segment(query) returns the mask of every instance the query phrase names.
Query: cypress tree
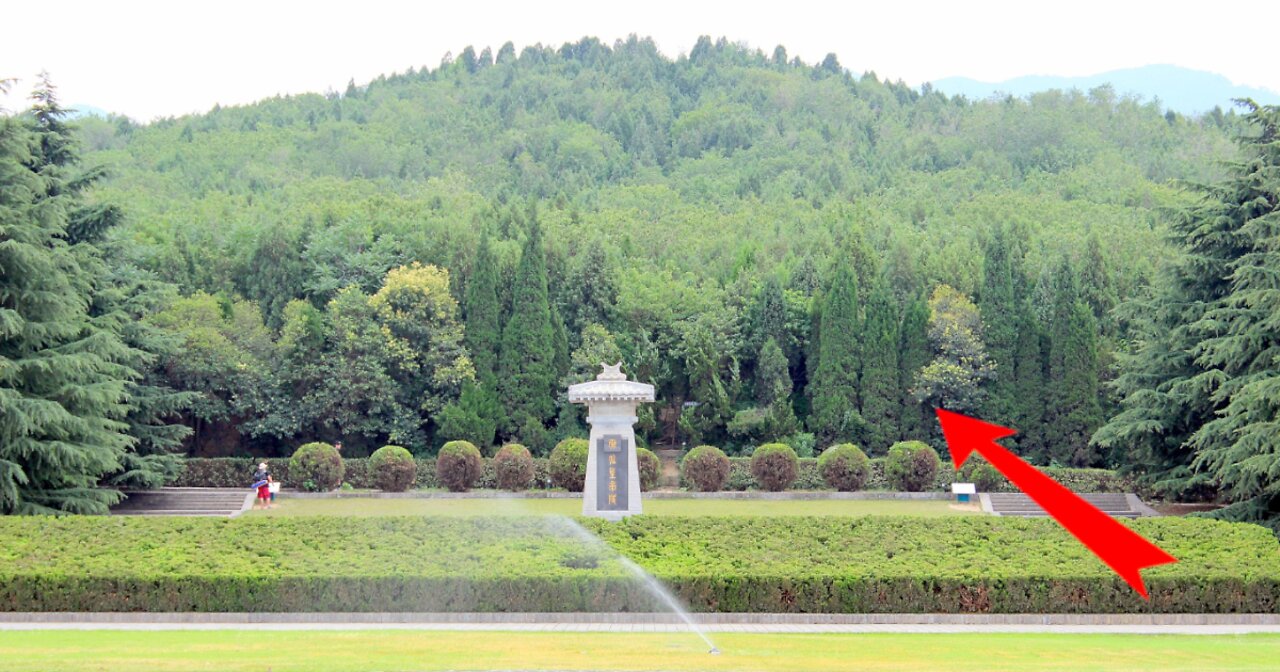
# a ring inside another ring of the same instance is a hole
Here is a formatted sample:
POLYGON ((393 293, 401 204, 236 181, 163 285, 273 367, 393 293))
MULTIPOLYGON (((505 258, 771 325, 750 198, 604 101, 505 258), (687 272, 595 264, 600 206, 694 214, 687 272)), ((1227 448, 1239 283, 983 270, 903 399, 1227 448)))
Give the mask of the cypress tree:
POLYGON ((1045 408, 1046 388, 1044 370, 1045 356, 1042 349, 1043 337, 1029 305, 1024 301, 1017 315, 1017 340, 1015 346, 1012 391, 1013 403, 1012 426, 1020 431, 1015 439, 1022 454, 1038 462, 1046 462, 1044 433, 1042 425, 1045 408))
POLYGON ((898 441, 900 429, 899 418, 901 410, 901 369, 899 365, 900 343, 898 310, 885 283, 879 282, 870 296, 866 313, 860 394, 862 401, 861 415, 867 426, 864 446, 869 454, 887 452, 888 447, 898 441))
POLYGON ((838 263, 829 291, 825 293, 821 319, 817 367, 815 373, 812 412, 809 421, 810 430, 818 435, 819 445, 830 445, 839 441, 861 442, 864 429, 864 422, 859 412, 858 381, 861 369, 861 349, 858 337, 860 330, 857 277, 849 263, 838 263))
MULTIPOLYGON (((557 307, 553 303, 550 307, 550 314, 553 333, 554 359, 554 366, 557 382, 570 371, 570 353, 568 336, 565 324, 557 307)), ((557 389, 556 398, 562 397, 557 389)))
POLYGON ((900 440, 921 440, 931 435, 932 419, 927 408, 920 403, 912 391, 917 374, 931 359, 928 337, 929 308, 923 298, 917 297, 905 309, 900 331, 899 363, 900 417, 900 440))
POLYGON ((499 304, 497 291, 499 271, 487 229, 482 235, 473 266, 464 303, 466 344, 473 360, 477 379, 481 385, 492 391, 497 387, 495 375, 501 339, 500 325, 501 321, 501 308, 499 304))
POLYGON ((1101 409, 1099 402, 1097 323, 1089 306, 1082 301, 1076 301, 1066 319, 1066 327, 1054 341, 1055 359, 1061 367, 1060 378, 1053 386, 1047 411, 1048 419, 1045 429, 1050 435, 1050 453, 1056 462, 1077 467, 1096 466, 1098 459, 1089 442, 1093 432, 1102 424, 1101 409))
POLYGON ((1015 319, 1017 304, 1009 246, 1004 228, 999 226, 985 246, 984 265, 984 279, 978 304, 982 315, 984 337, 988 354, 995 365, 995 376, 988 386, 988 396, 982 408, 982 415, 994 422, 1010 422, 1014 416, 1015 358, 1018 336, 1015 319))
POLYGON ((780 399, 788 402, 793 389, 786 357, 781 348, 773 338, 767 338, 759 353, 755 383, 756 399, 760 406, 771 406, 780 399))
POLYGON ((513 285, 512 313, 503 330, 499 366, 499 396, 507 416, 504 431, 508 437, 519 431, 532 431, 535 424, 543 426, 555 415, 557 347, 547 290, 547 271, 539 224, 535 213, 530 214, 526 241, 513 285))
POLYGON ((776 277, 770 276, 766 280, 757 297, 751 318, 751 341, 748 346, 758 353, 767 339, 773 339, 789 360, 791 340, 787 325, 787 305, 782 284, 776 277))
POLYGON ((0 513, 102 513, 121 496, 117 491, 97 487, 104 476, 119 471, 132 441, 126 434, 127 384, 138 375, 125 364, 136 354, 117 335, 118 315, 92 316, 88 311, 98 284, 93 272, 102 268, 95 249, 86 242, 69 243, 69 216, 78 204, 70 170, 79 159, 51 89, 45 81, 34 95, 36 102, 31 126, 12 118, 0 118, 0 283, 0 513))

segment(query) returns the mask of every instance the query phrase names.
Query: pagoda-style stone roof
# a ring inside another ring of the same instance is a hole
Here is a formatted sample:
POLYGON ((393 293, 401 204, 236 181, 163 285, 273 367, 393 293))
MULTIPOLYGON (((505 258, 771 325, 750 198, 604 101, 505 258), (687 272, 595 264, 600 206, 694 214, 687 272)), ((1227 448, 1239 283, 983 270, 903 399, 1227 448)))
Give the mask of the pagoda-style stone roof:
POLYGON ((568 398, 571 403, 587 403, 596 401, 609 402, 621 401, 650 402, 655 401, 655 390, 653 385, 627 380, 624 374, 620 373, 621 362, 612 366, 603 364, 603 371, 597 376, 597 380, 571 385, 568 390, 568 398))

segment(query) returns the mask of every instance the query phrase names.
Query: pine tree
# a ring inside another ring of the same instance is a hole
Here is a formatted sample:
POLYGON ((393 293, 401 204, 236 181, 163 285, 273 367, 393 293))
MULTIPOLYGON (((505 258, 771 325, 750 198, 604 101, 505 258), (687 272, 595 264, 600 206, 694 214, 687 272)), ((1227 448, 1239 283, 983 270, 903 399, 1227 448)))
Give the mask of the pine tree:
POLYGON ((1135 348, 1121 357, 1122 371, 1114 386, 1122 396, 1122 411, 1095 434, 1094 440, 1103 447, 1127 451, 1130 460, 1143 464, 1151 481, 1166 492, 1183 493, 1216 485, 1236 503, 1214 514, 1222 517, 1268 521, 1275 527, 1280 516, 1280 433, 1276 422, 1280 409, 1280 379, 1275 358, 1280 340, 1280 283, 1277 279, 1280 200, 1280 107, 1250 105, 1251 110, 1244 118, 1250 129, 1239 138, 1243 156, 1223 182, 1202 189, 1204 198, 1174 221, 1173 238, 1180 249, 1163 273, 1151 297, 1121 306, 1121 311, 1130 321, 1135 348))
POLYGON ((810 430, 818 435, 819 445, 828 445, 843 441, 862 442, 865 425, 859 412, 858 383, 861 367, 860 327, 857 276, 849 263, 839 263, 836 267, 829 291, 825 293, 821 321, 817 368, 813 379, 812 412, 809 421, 810 430))
POLYGON ((499 357, 499 396, 507 417, 503 431, 506 436, 514 436, 518 431, 528 433, 535 423, 543 426, 554 416, 558 377, 556 373, 556 341, 547 291, 547 270, 540 229, 536 213, 530 212, 527 237, 514 281, 511 317, 503 330, 501 351, 499 357))
POLYGON ((107 280, 108 289, 95 296, 96 309, 104 314, 121 311, 129 318, 122 324, 120 332, 124 342, 134 350, 127 365, 143 374, 139 379, 129 382, 127 389, 129 410, 124 420, 128 426, 127 434, 137 442, 122 458, 120 471, 107 477, 106 482, 113 486, 131 489, 148 489, 160 487, 176 478, 181 471, 183 442, 191 433, 191 429, 181 422, 181 415, 197 401, 199 393, 175 390, 165 378, 162 366, 166 359, 181 356, 182 340, 179 335, 159 327, 147 319, 161 309, 175 292, 175 288, 155 279, 154 274, 131 267, 114 268, 107 280))
POLYGON ((501 308, 499 304, 497 291, 499 271, 487 229, 482 235, 479 247, 473 264, 464 304, 466 344, 471 355, 476 372, 477 381, 489 390, 496 390, 496 374, 498 355, 501 342, 501 308))
POLYGON ((1197 430, 1188 442, 1197 452, 1195 467, 1212 475, 1220 489, 1235 503, 1226 516, 1265 521, 1280 530, 1280 412, 1280 107, 1255 108, 1245 119, 1258 134, 1246 140, 1247 159, 1237 167, 1238 177, 1216 189, 1214 195, 1223 206, 1216 213, 1233 221, 1247 249, 1231 263, 1230 294, 1222 298, 1195 329, 1209 336, 1199 346, 1197 364, 1208 371, 1220 371, 1229 377, 1213 395, 1219 400, 1228 400, 1220 413, 1197 430))
POLYGON ((928 329, 929 311, 927 303, 919 296, 907 305, 900 328, 899 367, 900 415, 900 440, 923 440, 932 433, 933 420, 927 408, 919 402, 912 391, 917 374, 931 360, 928 339, 928 329))
POLYGON ((900 343, 898 311, 887 286, 881 281, 871 293, 867 307, 864 335, 864 350, 862 358, 861 393, 862 404, 861 415, 867 426, 864 448, 870 454, 881 454, 898 441, 900 429, 901 396, 899 356, 900 343))
POLYGON ((0 513, 105 513, 108 505, 120 498, 118 491, 98 487, 103 476, 120 471, 123 458, 133 441, 126 435, 127 385, 139 375, 126 365, 136 353, 117 335, 118 315, 91 316, 88 311, 98 284, 93 272, 102 268, 95 249, 85 241, 68 242, 69 215, 78 205, 72 171, 79 158, 52 91, 46 80, 33 96, 36 102, 30 124, 11 118, 0 118, 0 240, 0 361, 0 513))

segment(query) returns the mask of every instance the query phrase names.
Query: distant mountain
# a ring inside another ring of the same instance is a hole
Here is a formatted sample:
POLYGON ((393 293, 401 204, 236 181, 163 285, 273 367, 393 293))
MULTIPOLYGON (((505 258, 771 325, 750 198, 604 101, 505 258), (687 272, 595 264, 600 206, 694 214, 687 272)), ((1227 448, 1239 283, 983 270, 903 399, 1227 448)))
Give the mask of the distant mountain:
POLYGON ((1036 92, 1052 89, 1077 89, 1084 91, 1109 83, 1120 95, 1135 94, 1146 100, 1158 98, 1165 108, 1188 114, 1203 113, 1219 105, 1225 110, 1232 106, 1233 98, 1251 98, 1261 104, 1280 104, 1280 92, 1235 85, 1223 75, 1168 65, 1149 65, 1136 68, 1116 70, 1085 77, 1028 76, 992 83, 961 77, 946 78, 933 82, 934 89, 952 95, 962 95, 975 99, 984 99, 998 93, 1021 97, 1036 92))
POLYGON ((83 104, 75 104, 68 107, 70 114, 69 116, 73 119, 92 116, 103 118, 107 118, 110 114, 105 110, 91 105, 83 104))

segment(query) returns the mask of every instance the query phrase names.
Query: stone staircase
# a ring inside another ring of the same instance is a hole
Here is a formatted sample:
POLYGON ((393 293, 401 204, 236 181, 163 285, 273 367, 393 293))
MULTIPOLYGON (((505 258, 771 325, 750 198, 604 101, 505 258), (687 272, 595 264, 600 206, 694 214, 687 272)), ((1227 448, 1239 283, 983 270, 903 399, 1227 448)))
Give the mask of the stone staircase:
MULTIPOLYGON (((1139 499, 1136 495, 1123 493, 1077 493, 1084 499, 1107 514, 1117 518, 1133 518, 1158 514, 1139 499)), ((1039 517, 1048 514, 1025 493, 985 493, 980 495, 984 510, 1000 516, 1039 517)))
POLYGON ((157 490, 128 492, 125 500, 111 508, 110 515, 159 515, 182 516, 214 516, 229 517, 240 514, 246 505, 246 498, 255 495, 250 489, 204 488, 162 488, 157 490))

